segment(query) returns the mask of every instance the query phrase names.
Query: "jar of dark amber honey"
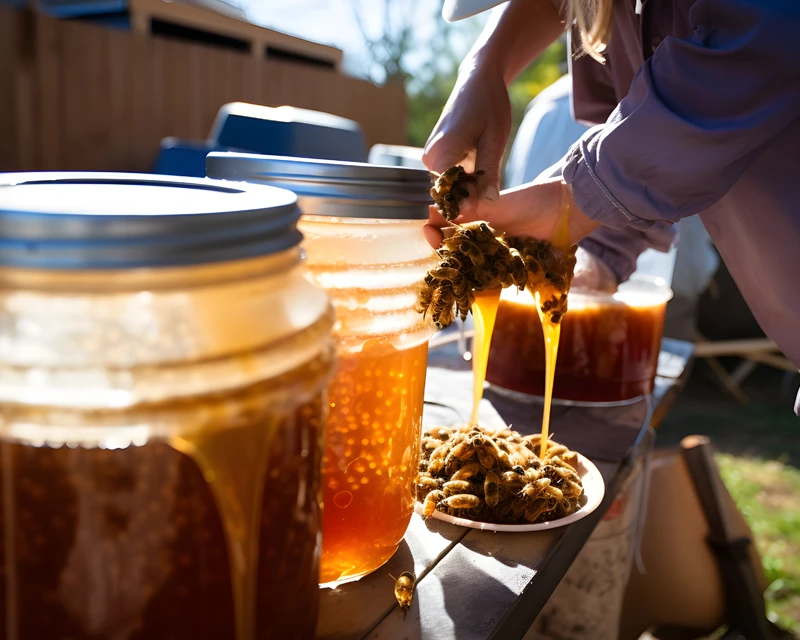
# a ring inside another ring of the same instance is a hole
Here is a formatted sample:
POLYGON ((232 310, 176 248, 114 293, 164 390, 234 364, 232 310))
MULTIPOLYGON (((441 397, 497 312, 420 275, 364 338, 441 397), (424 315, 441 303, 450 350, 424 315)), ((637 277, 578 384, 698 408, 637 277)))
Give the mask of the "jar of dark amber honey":
POLYGON ((328 292, 336 309, 339 358, 335 376, 329 388, 326 449, 323 464, 323 543, 320 583, 330 586, 357 579, 377 569, 393 555, 404 535, 413 512, 413 481, 417 471, 428 341, 436 328, 413 309, 419 284, 435 261, 435 254, 425 240, 421 229, 428 217, 430 178, 425 170, 349 163, 238 154, 210 154, 206 164, 211 177, 260 182, 296 191, 303 214, 299 226, 303 232, 309 278, 328 292))
POLYGON ((320 537, 320 470, 325 389, 334 365, 333 314, 326 294, 303 277, 296 196, 285 190, 143 175, 85 174, 0 174, 0 522, 0 638, 252 640, 313 637, 316 620, 320 537))
MULTIPOLYGON (((652 392, 659 357, 666 305, 672 294, 665 282, 660 279, 635 275, 613 294, 576 290, 570 292, 568 313, 563 317, 555 371, 553 394, 554 402, 568 403, 613 404, 632 402, 652 392)), ((495 388, 537 397, 543 397, 545 380, 545 355, 542 328, 531 293, 510 288, 503 291, 500 303, 490 350, 486 379, 495 388)))

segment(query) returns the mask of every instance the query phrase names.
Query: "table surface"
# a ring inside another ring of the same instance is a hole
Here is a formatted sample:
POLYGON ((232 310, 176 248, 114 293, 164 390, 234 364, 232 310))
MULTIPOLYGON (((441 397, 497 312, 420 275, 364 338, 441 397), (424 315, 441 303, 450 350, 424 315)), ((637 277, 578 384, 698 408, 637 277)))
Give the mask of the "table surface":
MULTIPOLYGON (((477 640, 522 638, 610 505, 652 431, 648 426, 661 419, 673 401, 692 355, 692 344, 666 339, 662 345, 653 399, 618 407, 554 406, 550 428, 556 439, 593 460, 603 476, 607 489, 602 503, 594 513, 569 526, 533 533, 499 533, 469 529, 414 515, 403 543, 386 565, 360 581, 320 591, 320 617, 316 638, 326 640, 386 639, 391 640, 477 640), (404 618, 394 598, 392 577, 411 570, 418 577, 412 605, 404 618)), ((472 375, 454 343, 430 351, 423 426, 458 424, 467 421, 471 408, 472 375)), ((541 404, 509 398, 490 387, 485 390, 480 417, 482 425, 508 424, 522 433, 537 433, 541 425, 541 404)))

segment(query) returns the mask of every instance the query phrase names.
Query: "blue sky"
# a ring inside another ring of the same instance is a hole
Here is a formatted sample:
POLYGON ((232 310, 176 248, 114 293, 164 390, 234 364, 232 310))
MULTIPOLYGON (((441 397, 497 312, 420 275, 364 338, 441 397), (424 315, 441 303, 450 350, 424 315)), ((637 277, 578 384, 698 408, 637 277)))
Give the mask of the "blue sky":
MULTIPOLYGON (((354 13, 354 7, 359 11, 365 30, 372 36, 377 37, 383 29, 387 0, 240 0, 250 19, 263 25, 287 33, 342 48, 345 53, 345 72, 363 77, 369 63, 367 52, 354 13)), ((397 0, 390 3, 394 11, 403 13, 393 16, 395 24, 407 18, 412 20, 415 34, 413 53, 408 59, 411 70, 428 60, 428 44, 436 31, 437 22, 442 22, 441 9, 443 0, 397 0)), ((464 23, 458 23, 452 30, 451 41, 455 52, 461 57, 467 52, 475 36, 476 23, 480 23, 486 18, 480 17, 464 23)))

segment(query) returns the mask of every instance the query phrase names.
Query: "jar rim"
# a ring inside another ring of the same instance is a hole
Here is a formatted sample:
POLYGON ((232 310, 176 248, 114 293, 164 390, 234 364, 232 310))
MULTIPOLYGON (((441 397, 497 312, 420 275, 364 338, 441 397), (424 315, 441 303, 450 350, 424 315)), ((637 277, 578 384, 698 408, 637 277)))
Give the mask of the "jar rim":
POLYGON ((2 173, 0 180, 0 266, 61 270, 88 269, 117 269, 193 265, 234 260, 273 254, 298 245, 303 237, 295 226, 300 215, 296 195, 286 190, 258 185, 235 185, 214 180, 143 174, 86 172, 2 173))
POLYGON ((423 220, 429 218, 429 207, 433 202, 430 193, 432 184, 429 172, 423 169, 362 163, 229 152, 213 152, 207 156, 207 172, 210 177, 230 181, 241 181, 289 189, 298 195, 300 206, 304 214, 335 217, 410 220, 423 220))

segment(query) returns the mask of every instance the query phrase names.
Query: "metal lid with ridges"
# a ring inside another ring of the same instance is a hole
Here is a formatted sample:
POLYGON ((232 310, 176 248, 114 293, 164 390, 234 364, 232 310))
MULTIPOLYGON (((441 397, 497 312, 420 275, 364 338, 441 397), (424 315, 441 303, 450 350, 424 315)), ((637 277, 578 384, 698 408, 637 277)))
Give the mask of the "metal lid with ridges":
POLYGON ((299 244, 302 236, 295 226, 300 215, 296 196, 287 190, 257 185, 244 185, 212 180, 142 174, 77 172, 0 173, 0 266, 46 269, 116 269, 185 266, 257 257, 279 252, 299 244))
POLYGON ((430 195, 431 183, 430 174, 422 169, 361 163, 239 153, 212 152, 207 156, 207 174, 212 178, 261 184, 290 189, 298 195, 303 214, 340 217, 407 220, 423 220, 429 217, 429 207, 433 202, 430 195))

